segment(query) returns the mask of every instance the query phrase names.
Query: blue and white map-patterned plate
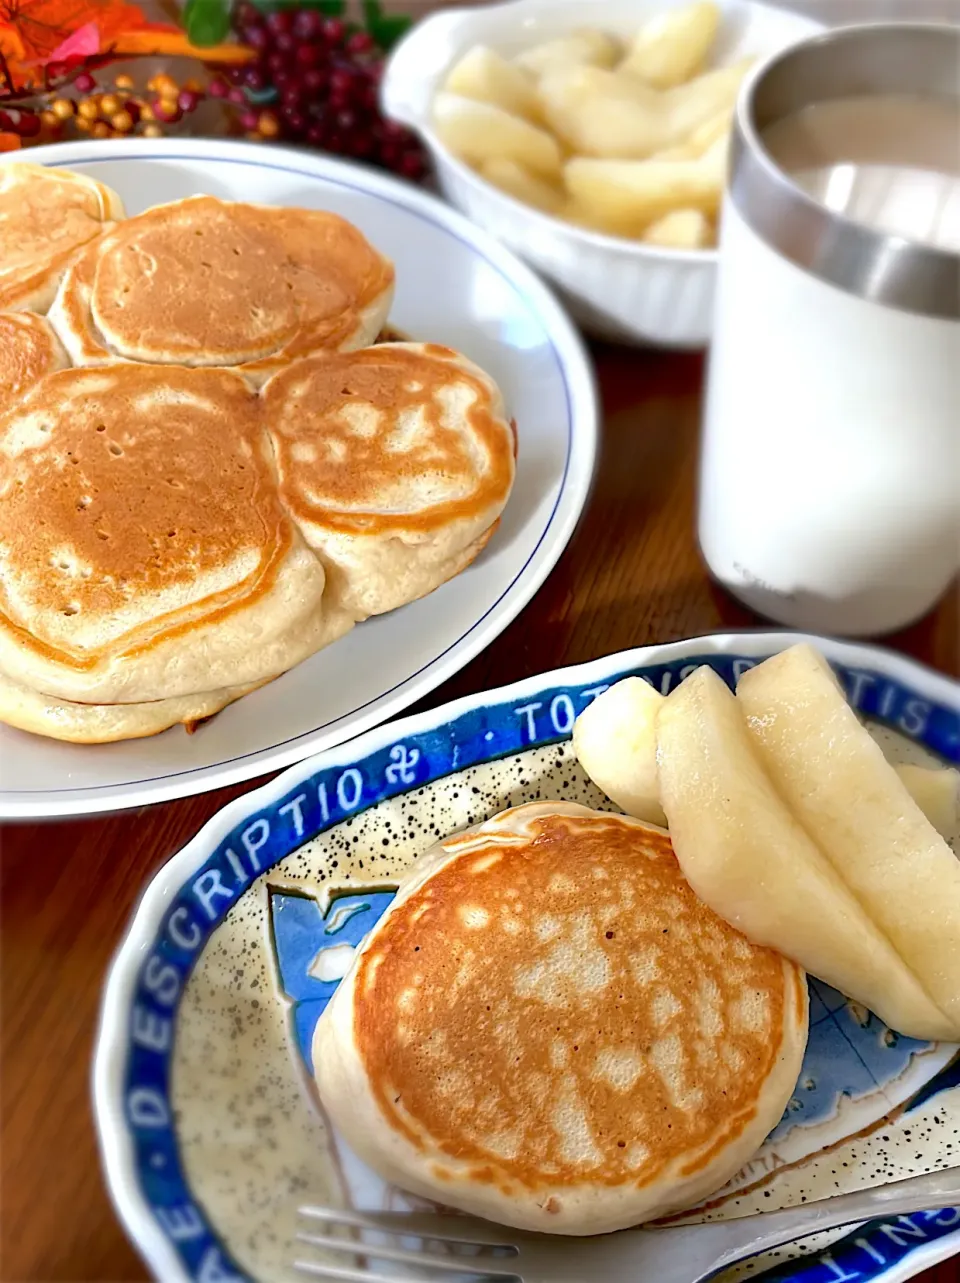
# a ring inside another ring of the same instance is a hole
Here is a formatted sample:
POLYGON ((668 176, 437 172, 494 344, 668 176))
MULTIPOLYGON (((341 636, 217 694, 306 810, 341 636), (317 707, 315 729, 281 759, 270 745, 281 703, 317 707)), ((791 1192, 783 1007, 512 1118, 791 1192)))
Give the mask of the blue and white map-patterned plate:
MULTIPOLYGON (((623 653, 486 692, 383 727, 299 765, 224 809, 156 875, 143 896, 107 982, 94 1073, 96 1113, 106 1174, 116 1207, 131 1236, 159 1279, 221 1283, 247 1278, 291 1283, 296 1206, 306 1201, 333 1206, 397 1209, 416 1201, 381 1182, 352 1155, 325 1122, 311 1087, 310 1052, 312 1029, 362 939, 386 908, 406 867, 437 838, 524 801, 554 798, 610 806, 582 774, 568 742, 576 714, 610 682, 637 672, 665 693, 698 664, 708 662, 731 684, 742 669, 796 641, 795 635, 752 633, 706 637, 623 653)), ((865 1010, 818 982, 811 982, 811 1035, 800 1081, 781 1121, 743 1172, 693 1216, 721 1217, 782 1206, 960 1163, 960 1060, 956 1046, 902 1039, 865 1010)), ((911 661, 871 647, 811 639, 825 652, 892 761, 960 761, 960 687, 911 661)), ((895 1283, 960 1250, 960 1208, 866 1224, 769 1254, 723 1276, 789 1279, 799 1283, 895 1283)))

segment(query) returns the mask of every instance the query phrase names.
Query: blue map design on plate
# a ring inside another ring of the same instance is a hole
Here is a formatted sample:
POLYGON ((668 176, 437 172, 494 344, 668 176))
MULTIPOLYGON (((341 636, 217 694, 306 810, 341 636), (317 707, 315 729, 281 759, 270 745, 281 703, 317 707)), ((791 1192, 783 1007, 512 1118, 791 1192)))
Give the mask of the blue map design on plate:
POLYGON ((339 980, 326 981, 313 974, 320 953, 347 947, 354 951, 383 914, 396 893, 391 890, 335 897, 324 915, 314 897, 270 891, 269 906, 274 948, 282 991, 292 1004, 293 1028, 297 1047, 309 1075, 313 1074, 312 1039, 316 1023, 336 989, 339 980))
MULTIPOLYGON (((611 662, 604 680, 558 685, 558 675, 546 675, 540 687, 524 681, 522 695, 511 689, 489 693, 488 701, 437 713, 436 721, 417 730, 395 723, 392 740, 373 732, 381 747, 348 746, 321 756, 311 774, 290 772, 285 793, 260 801, 223 837, 198 869, 173 893, 129 995, 124 1104, 140 1193, 188 1278, 201 1283, 242 1283, 245 1277, 195 1201, 181 1165, 170 1093, 171 1047, 143 1035, 148 1021, 170 1022, 198 954, 253 880, 312 838, 369 807, 467 767, 569 739, 576 715, 606 686, 627 675, 640 675, 665 694, 701 664, 708 664, 730 685, 761 657, 709 652, 643 665, 611 662)), ((812 1032, 803 1074, 814 1086, 802 1088, 773 1135, 826 1118, 844 1092, 855 1096, 901 1074, 910 1055, 926 1045, 889 1035, 874 1017, 862 1024, 836 992, 818 983, 812 990, 812 1032)), ((336 986, 307 973, 322 952, 340 942, 354 947, 382 913, 394 893, 385 891, 336 898, 325 916, 311 897, 285 893, 271 904, 278 968, 293 1011, 293 1029, 306 1066, 314 1023, 336 986)), ((960 1209, 914 1215, 858 1228, 850 1237, 778 1269, 775 1276, 797 1283, 878 1283, 911 1253, 959 1233, 960 1209)), ((956 704, 941 704, 865 664, 833 664, 853 705, 955 763, 960 763, 960 719, 956 704)), ((956 1060, 915 1096, 908 1108, 958 1083, 956 1060)))
POLYGON ((810 1033, 796 1093, 769 1139, 779 1139, 799 1124, 808 1125, 833 1117, 840 1096, 860 1097, 896 1078, 907 1069, 913 1056, 933 1045, 896 1034, 873 1014, 864 1010, 862 1019, 858 1017, 858 1009, 841 994, 821 981, 808 979, 810 1002, 810 1033))

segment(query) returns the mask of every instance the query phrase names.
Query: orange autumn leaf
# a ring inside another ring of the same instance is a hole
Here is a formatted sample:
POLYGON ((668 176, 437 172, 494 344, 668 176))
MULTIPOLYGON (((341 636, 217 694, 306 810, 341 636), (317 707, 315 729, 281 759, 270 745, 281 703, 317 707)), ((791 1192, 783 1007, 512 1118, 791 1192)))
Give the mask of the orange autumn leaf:
POLYGON ((118 56, 144 55, 188 56, 210 63, 241 65, 254 60, 257 56, 254 50, 236 43, 228 43, 211 46, 198 47, 192 44, 184 32, 173 29, 165 30, 152 28, 143 30, 125 32, 117 37, 113 49, 118 56))
POLYGON ((21 62, 25 56, 24 45, 19 34, 15 28, 4 24, 2 17, 0 17, 0 53, 10 62, 21 62))
POLYGON ((44 61, 73 31, 90 22, 96 23, 101 39, 101 48, 109 47, 111 36, 123 30, 141 28, 148 24, 140 9, 121 0, 14 0, 0 0, 0 29, 11 27, 19 36, 23 46, 22 61, 44 61))
POLYGON ((42 82, 42 66, 72 32, 87 24, 95 24, 99 35, 100 52, 109 53, 125 33, 153 30, 168 32, 176 29, 164 24, 150 24, 137 6, 120 0, 0 0, 0 50, 6 62, 6 69, 18 89, 42 82))
POLYGON ((15 74, 24 56, 24 47, 17 31, 10 27, 6 27, 0 18, 0 94, 22 85, 22 77, 15 74), (7 83, 12 79, 13 83, 7 83))

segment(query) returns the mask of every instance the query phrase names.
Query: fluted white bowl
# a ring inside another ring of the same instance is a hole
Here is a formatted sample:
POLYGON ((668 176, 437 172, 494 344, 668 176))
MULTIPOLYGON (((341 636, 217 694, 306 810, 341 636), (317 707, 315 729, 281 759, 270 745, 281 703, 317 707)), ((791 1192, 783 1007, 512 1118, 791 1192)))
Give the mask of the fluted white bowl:
MULTIPOLYGON (((432 154, 440 187, 447 199, 533 265, 556 286, 576 318, 593 334, 621 341, 678 348, 699 348, 710 339, 717 251, 665 249, 591 231, 538 211, 502 192, 451 153, 434 132, 431 119, 432 101, 452 64, 471 46, 483 42, 508 56, 585 24, 628 37, 652 16, 688 0, 592 0, 588 7, 579 0, 511 0, 500 4, 442 10, 421 20, 396 48, 385 71, 382 93, 385 113, 416 131, 432 154)), ((768 56, 822 28, 822 24, 791 12, 747 0, 720 0, 724 16, 712 65, 728 64, 748 55, 768 56)))

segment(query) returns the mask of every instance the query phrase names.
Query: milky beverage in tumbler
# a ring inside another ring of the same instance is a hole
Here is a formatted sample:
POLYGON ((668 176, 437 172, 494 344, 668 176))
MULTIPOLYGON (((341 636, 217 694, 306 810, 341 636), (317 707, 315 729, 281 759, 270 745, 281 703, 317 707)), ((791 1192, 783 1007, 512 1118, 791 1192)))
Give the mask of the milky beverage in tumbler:
POLYGON ((745 603, 785 625, 866 636, 901 627, 931 609, 960 570, 960 100, 957 96, 960 28, 876 26, 850 28, 813 38, 759 68, 741 95, 735 127, 730 186, 722 216, 720 269, 702 448, 699 535, 711 572, 745 603))

